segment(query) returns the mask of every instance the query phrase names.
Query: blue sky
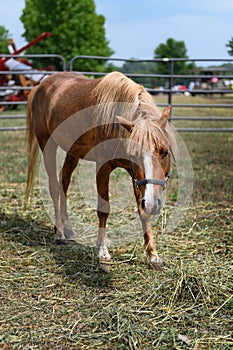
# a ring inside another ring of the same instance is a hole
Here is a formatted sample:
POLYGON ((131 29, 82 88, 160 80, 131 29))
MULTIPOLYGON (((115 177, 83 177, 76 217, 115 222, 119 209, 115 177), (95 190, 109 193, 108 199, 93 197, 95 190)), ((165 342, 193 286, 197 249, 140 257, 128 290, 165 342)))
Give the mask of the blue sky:
MULTIPOLYGON (((153 58, 153 54, 154 50, 161 42, 165 42, 167 38, 171 37, 175 39, 184 41, 190 58, 230 58, 227 52, 226 44, 233 35, 233 0, 134 0, 95 0, 97 13, 101 13, 105 16, 106 20, 105 26, 106 30, 106 36, 110 43, 110 47, 115 51, 114 57, 132 58, 153 58)), ((19 18, 24 7, 24 0, 0 0, 0 25, 4 25, 10 32, 15 40, 17 47, 24 45, 25 41, 21 36, 24 30, 19 18)))

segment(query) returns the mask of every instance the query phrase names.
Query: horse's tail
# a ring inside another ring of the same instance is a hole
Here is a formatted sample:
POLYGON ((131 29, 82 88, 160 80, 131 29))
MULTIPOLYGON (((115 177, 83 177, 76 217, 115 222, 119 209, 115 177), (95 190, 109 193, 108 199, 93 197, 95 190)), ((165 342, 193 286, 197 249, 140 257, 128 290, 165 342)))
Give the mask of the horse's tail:
POLYGON ((33 88, 28 97, 27 112, 27 141, 26 139, 27 144, 28 164, 27 177, 27 181, 25 195, 25 204, 27 204, 35 183, 36 167, 37 162, 39 153, 39 147, 36 136, 34 132, 32 116, 32 102, 34 95, 37 90, 38 86, 37 86, 33 88))

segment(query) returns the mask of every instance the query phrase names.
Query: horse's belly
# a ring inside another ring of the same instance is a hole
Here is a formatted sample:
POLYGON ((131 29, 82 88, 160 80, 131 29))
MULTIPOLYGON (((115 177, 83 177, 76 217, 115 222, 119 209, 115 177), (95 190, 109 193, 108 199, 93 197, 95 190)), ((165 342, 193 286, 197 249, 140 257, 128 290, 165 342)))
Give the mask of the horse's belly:
POLYGON ((68 153, 73 156, 77 158, 83 159, 91 161, 96 161, 96 157, 95 150, 93 147, 93 145, 84 144, 80 142, 75 142, 69 150, 68 153))

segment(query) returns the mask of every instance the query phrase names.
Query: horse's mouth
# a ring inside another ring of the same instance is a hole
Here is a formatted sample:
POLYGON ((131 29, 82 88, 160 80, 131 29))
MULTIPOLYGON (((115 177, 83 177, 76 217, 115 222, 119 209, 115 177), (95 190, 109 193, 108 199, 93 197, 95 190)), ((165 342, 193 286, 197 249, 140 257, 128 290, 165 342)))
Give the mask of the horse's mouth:
POLYGON ((153 208, 150 214, 153 215, 159 215, 161 212, 161 208, 157 209, 155 209, 153 208))

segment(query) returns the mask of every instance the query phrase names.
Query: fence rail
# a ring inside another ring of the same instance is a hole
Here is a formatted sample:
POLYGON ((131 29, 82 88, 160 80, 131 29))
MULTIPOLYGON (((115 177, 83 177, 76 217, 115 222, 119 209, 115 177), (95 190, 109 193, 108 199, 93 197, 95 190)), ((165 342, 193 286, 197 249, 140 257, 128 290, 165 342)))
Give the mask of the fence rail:
MULTIPOLYGON (((187 59, 183 58, 179 59, 174 58, 154 59, 135 59, 113 58, 98 56, 76 56, 72 58, 68 65, 62 56, 58 55, 16 55, 13 58, 17 58, 21 57, 29 59, 38 58, 47 58, 51 57, 56 58, 62 62, 62 71, 75 71, 75 65, 78 60, 94 60, 103 61, 104 63, 115 62, 119 63, 130 62, 140 63, 151 62, 155 63, 162 62, 168 65, 168 74, 155 74, 151 73, 143 74, 129 72, 125 74, 134 80, 157 79, 162 79, 165 83, 165 87, 161 90, 147 87, 147 91, 153 95, 162 93, 167 96, 167 102, 156 104, 160 107, 170 104, 174 108, 211 108, 220 109, 222 108, 233 109, 233 103, 214 103, 210 104, 200 103, 192 103, 182 104, 173 102, 173 94, 182 93, 174 89, 175 83, 178 79, 184 79, 188 81, 200 82, 201 86, 194 89, 189 88, 185 90, 186 94, 196 95, 201 94, 209 95, 218 94, 228 94, 233 97, 233 74, 213 74, 219 81, 229 81, 232 83, 228 86, 213 86, 205 90, 201 84, 201 82, 210 80, 211 75, 203 74, 188 74, 186 75, 174 74, 174 68, 175 62, 188 62, 211 63, 215 62, 228 63, 232 63, 233 59, 187 59)), ((220 121, 224 123, 224 127, 220 128, 177 128, 178 131, 185 132, 232 132, 233 128, 226 127, 226 122, 233 121, 233 117, 227 118, 223 116, 215 117, 197 117, 186 116, 180 117, 176 116, 172 116, 172 120, 209 121, 220 121)), ((31 89, 31 86, 13 86, 5 85, 0 87, 0 106, 6 109, 10 106, 14 108, 15 106, 28 104, 26 100, 8 101, 3 96, 9 92, 14 93, 18 91, 22 93, 31 89)), ((16 69, 0 71, 0 78, 9 75, 14 76, 36 74, 44 76, 55 72, 42 70, 28 69, 21 70, 16 69)), ((5 114, 1 111, 0 116, 0 121, 18 119, 25 119, 25 114, 5 114)), ((19 130, 24 130, 27 126, 12 126, 9 125, 0 127, 0 131, 19 130)), ((100 77, 105 75, 109 72, 78 71, 81 73, 93 77, 100 77)), ((0 55, 0 59, 6 57, 11 58, 11 55, 0 55)))

